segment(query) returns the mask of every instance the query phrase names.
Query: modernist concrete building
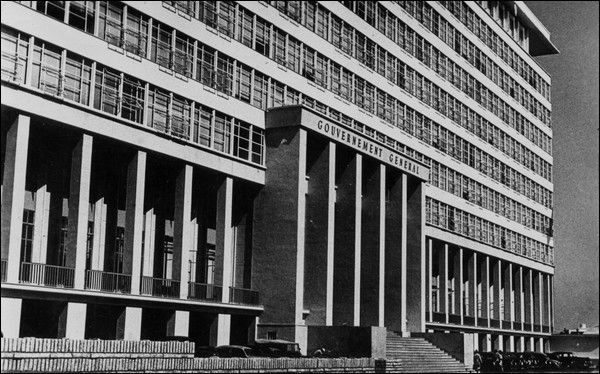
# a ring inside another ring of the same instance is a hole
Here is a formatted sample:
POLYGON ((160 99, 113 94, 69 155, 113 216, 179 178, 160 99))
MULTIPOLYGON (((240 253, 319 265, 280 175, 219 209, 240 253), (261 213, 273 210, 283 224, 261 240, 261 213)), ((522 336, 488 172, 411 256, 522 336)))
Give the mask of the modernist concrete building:
POLYGON ((481 349, 542 350, 553 328, 552 148, 550 77, 533 57, 557 52, 542 24, 521 1, 435 2, 166 1, 162 2, 23 1, 2 3, 1 143, 2 147, 2 333, 7 336, 131 339, 189 338, 205 345, 245 344, 256 336, 296 340, 304 349, 314 326, 379 326, 401 334, 445 331, 473 333, 481 349))

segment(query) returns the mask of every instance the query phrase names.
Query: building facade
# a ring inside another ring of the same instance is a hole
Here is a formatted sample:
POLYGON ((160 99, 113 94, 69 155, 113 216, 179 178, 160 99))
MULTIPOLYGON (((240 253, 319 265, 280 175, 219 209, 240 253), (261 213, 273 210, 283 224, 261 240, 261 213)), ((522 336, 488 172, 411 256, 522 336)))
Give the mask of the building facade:
POLYGON ((312 326, 379 326, 399 333, 447 331, 473 333, 481 350, 543 350, 553 328, 552 146, 550 77, 533 57, 557 52, 546 29, 521 1, 421 2, 400 1, 286 2, 178 1, 174 2, 26 1, 2 2, 2 329, 4 336, 134 339, 188 338, 204 345, 246 344, 256 336, 297 340, 305 350, 312 326))

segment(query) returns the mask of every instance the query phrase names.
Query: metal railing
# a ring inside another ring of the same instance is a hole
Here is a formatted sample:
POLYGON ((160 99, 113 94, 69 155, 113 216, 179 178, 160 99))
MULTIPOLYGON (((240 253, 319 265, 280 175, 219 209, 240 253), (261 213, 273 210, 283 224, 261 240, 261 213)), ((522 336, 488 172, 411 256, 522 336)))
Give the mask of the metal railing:
POLYGON ((475 318, 471 316, 464 316, 464 325, 473 326, 475 325, 475 318))
POLYGON ((180 282, 175 280, 142 276, 141 279, 141 285, 140 294, 144 295, 148 295, 162 297, 179 298, 180 294, 180 282))
POLYGON ((524 323, 523 326, 523 330, 527 331, 531 331, 532 330, 532 326, 531 323, 524 323))
POLYGON ((433 321, 432 322, 446 323, 446 318, 444 313, 434 312, 432 314, 433 321))
POLYGON ((223 287, 217 285, 192 282, 189 282, 189 287, 188 298, 191 299, 206 300, 218 302, 222 302, 222 291, 223 287))
POLYGON ((6 282, 7 278, 7 261, 6 259, 2 259, 1 262, 1 281, 2 283, 6 282))
POLYGON ((230 287, 230 298, 228 302, 238 304, 259 305, 259 293, 253 290, 241 288, 230 287))
POLYGON ((38 263, 22 262, 21 265, 19 281, 22 283, 27 283, 55 287, 74 288, 74 281, 75 269, 68 267, 44 264, 38 263))
POLYGON ((453 314, 449 314, 449 323, 455 324, 459 324, 461 323, 461 319, 460 315, 453 314))
POLYGON ((500 328, 500 320, 496 319, 490 319, 490 327, 495 328, 500 328))
POLYGON ((125 293, 131 293, 131 275, 125 274, 93 270, 86 270, 85 283, 85 288, 88 289, 108 292, 125 293))

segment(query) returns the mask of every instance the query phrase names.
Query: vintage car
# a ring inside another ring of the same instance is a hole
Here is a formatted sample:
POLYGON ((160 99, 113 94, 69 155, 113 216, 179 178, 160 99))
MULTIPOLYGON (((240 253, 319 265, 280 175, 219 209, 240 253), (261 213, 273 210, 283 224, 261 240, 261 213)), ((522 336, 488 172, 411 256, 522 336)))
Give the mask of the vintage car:
POLYGON ((588 369, 592 367, 592 360, 588 357, 579 357, 574 355, 573 352, 567 352, 562 351, 558 352, 553 352, 548 354, 549 358, 559 361, 563 367, 567 368, 580 369, 588 369))
POLYGON ((252 347, 256 355, 260 356, 269 357, 302 357, 298 343, 279 339, 267 340, 269 339, 256 339, 252 347))
POLYGON ((260 356, 252 348, 244 346, 234 345, 222 345, 224 346, 219 346, 214 349, 215 356, 222 358, 247 358, 260 356))

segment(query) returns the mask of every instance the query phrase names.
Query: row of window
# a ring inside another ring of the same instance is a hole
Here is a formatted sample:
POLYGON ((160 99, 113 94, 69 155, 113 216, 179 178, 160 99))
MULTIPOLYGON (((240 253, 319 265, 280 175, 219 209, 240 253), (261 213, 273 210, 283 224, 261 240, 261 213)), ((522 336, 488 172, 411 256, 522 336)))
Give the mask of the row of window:
MULTIPOLYGON (((267 106, 276 106, 284 104, 296 104, 301 102, 341 122, 362 132, 378 141, 394 148, 400 152, 426 163, 430 163, 429 159, 409 148, 382 134, 367 128, 363 125, 354 121, 348 117, 323 105, 300 93, 238 63, 235 70, 233 89, 234 95, 240 99, 246 101, 252 100, 253 105, 263 108, 267 106)), ((439 137, 439 127, 435 127, 436 131, 428 131, 432 126, 430 121, 423 125, 423 117, 410 108, 406 108, 406 122, 410 124, 405 127, 412 134, 420 137, 431 144, 435 144, 441 149, 445 149, 446 144, 450 143, 449 148, 456 149, 454 145, 458 142, 458 149, 462 149, 460 142, 451 137, 451 141, 447 142, 448 134, 444 129, 439 137)), ((520 191, 530 197, 549 206, 551 197, 551 192, 531 183, 531 180, 525 178, 512 183, 520 191)), ((493 169, 487 159, 476 152, 465 152, 466 163, 470 163, 481 171, 488 173, 493 173, 493 169)), ((208 47, 200 46, 198 54, 201 59, 211 58, 205 56, 214 56, 213 51, 206 53, 208 47)), ((164 128, 160 109, 158 115, 157 127, 164 128)), ((511 179, 505 178, 506 185, 511 179)), ((160 104, 160 95, 156 95, 160 104)), ((231 61, 231 65, 235 65, 235 61, 231 61)), ((498 174, 496 178, 502 178, 498 174)))
POLYGON ((544 234, 552 236, 552 222, 551 218, 544 215, 468 177, 461 174, 450 168, 432 160, 430 172, 431 174, 430 183, 434 186, 451 193, 468 201, 544 234))
MULTIPOLYGON (((550 110, 548 109, 513 78, 496 64, 484 53, 447 21, 428 4, 424 2, 410 2, 403 2, 402 5, 407 12, 416 19, 430 31, 436 35, 457 53, 491 80, 510 96, 518 102, 526 109, 547 125, 551 126, 551 119, 550 110)), ((386 10, 386 13, 391 13, 386 10)))
MULTIPOLYGON (((473 10, 464 2, 442 0, 438 2, 457 18, 457 20, 465 26, 526 81, 546 98, 550 101, 551 93, 550 88, 550 84, 543 79, 526 61, 497 34, 486 24, 484 20, 477 16, 473 10)), ((485 11, 488 8, 482 2, 478 2, 485 11)), ((493 6, 491 1, 487 4, 493 6)))
MULTIPOLYGON (((285 95, 293 103, 301 102, 298 92, 277 82, 206 46, 154 20, 149 56, 151 60, 178 73, 195 79, 228 95, 232 95, 262 109, 283 104, 285 95), (173 61, 180 61, 176 65, 173 61)), ((259 52, 276 59, 275 51, 279 49, 285 51, 284 56, 296 56, 289 61, 294 61, 292 68, 306 77, 344 97, 353 101, 363 108, 407 130, 404 125, 404 115, 405 105, 334 63, 274 27, 271 33, 272 26, 240 7, 238 12, 237 30, 250 30, 248 41, 256 40, 249 45, 259 52), (277 48, 282 43, 285 48, 277 48), (248 20, 250 25, 243 25, 248 20), (271 42, 271 35, 275 36, 271 42), (262 43, 257 42, 264 39, 262 43)), ((551 178, 551 166, 529 150, 514 141, 496 128, 496 137, 490 133, 485 139, 501 148, 504 152, 532 169, 542 169, 539 173, 551 178)), ((127 29, 132 22, 136 27, 148 24, 148 17, 139 14, 129 7, 125 9, 120 3, 99 3, 100 14, 99 31, 107 30, 107 24, 118 25, 123 29, 127 29), (136 19, 125 23, 125 19, 136 19)), ((211 14, 225 14, 216 18, 223 21, 232 13, 229 6, 225 6, 223 2, 201 3, 197 13, 203 20, 215 18, 211 14)), ((130 48, 132 44, 115 43, 121 39, 109 37, 105 32, 101 36, 111 43, 116 44, 132 52, 145 51, 145 48, 130 48)), ((473 133, 477 133, 482 126, 476 122, 484 119, 471 111, 473 122, 465 121, 473 133)), ((400 77, 403 81, 412 81, 410 74, 413 70, 406 66, 408 78, 400 77)), ((234 33, 237 39, 243 42, 244 38, 243 33, 234 33)), ((460 123, 458 112, 451 107, 449 111, 457 115, 456 122, 460 123)), ((436 100, 440 107, 445 107, 444 100, 436 100)), ((427 137, 428 143, 433 144, 437 140, 427 137)), ((120 31, 119 35, 130 35, 120 31)), ((461 105, 458 101, 454 100, 455 105, 461 105)), ((453 99, 447 94, 448 100, 453 99)))
POLYGON ((553 265, 554 261, 553 252, 553 248, 543 243, 530 238, 491 222, 434 199, 427 197, 426 202, 426 218, 427 224, 441 228, 476 240, 495 247, 515 253, 534 260, 553 265))
MULTIPOLYGON (((527 167, 549 180, 551 179, 551 165, 497 127, 402 62, 379 46, 360 36, 359 42, 367 41, 367 49, 377 58, 372 61, 373 66, 360 55, 358 59, 374 68, 380 74, 445 115, 527 167), (460 116, 460 111, 464 111, 464 117, 460 116), (482 136, 480 128, 484 129, 482 136)), ((488 107, 492 107, 497 116, 515 128, 550 154, 551 140, 545 133, 503 102, 489 91, 486 87, 440 53, 421 37, 407 27, 406 37, 397 43, 409 52, 430 66, 437 72, 477 101, 488 103, 488 107), (419 49, 424 44, 427 48, 419 49)), ((311 66, 311 74, 307 78, 312 79, 318 84, 351 101, 353 97, 352 92, 358 84, 362 88, 361 79, 332 61, 317 54, 317 74, 312 74, 315 66, 311 66), (321 67, 325 68, 324 73, 318 71, 321 67)), ((394 123, 394 99, 385 97, 386 93, 381 93, 381 97, 374 102, 370 101, 366 102, 364 109, 394 123)), ((330 33, 325 31, 325 35, 331 34, 331 38, 326 38, 337 47, 339 41, 336 37, 337 30, 335 26, 330 33)), ((282 11, 290 11, 289 3, 271 2, 282 11)), ((286 46, 295 46, 297 42, 289 35, 286 46)), ((342 30, 353 31, 343 21, 339 20, 342 30)), ((367 82, 366 89, 371 93, 374 89, 379 97, 380 93, 367 82)), ((289 60, 279 61, 276 56, 268 56, 280 62, 289 64, 289 60)), ((336 25, 336 16, 331 15, 331 24, 336 25)), ((305 73, 293 68, 298 65, 294 63, 289 67, 300 73, 305 73)), ((317 4, 317 16, 323 7, 317 4)), ((279 35, 279 30, 274 26, 275 35, 279 35)), ((400 26, 405 25, 398 20, 400 26)), ((355 31, 354 35, 362 35, 355 31)), ((327 10, 324 15, 330 14, 327 10)), ((285 51, 285 45, 281 48, 285 51)))
POLYGON ((498 1, 476 1, 480 6, 485 9, 490 16, 500 24, 503 28, 523 49, 527 50, 528 45, 529 31, 516 16, 511 8, 515 7, 498 1))
POLYGON ((50 95, 64 98, 151 128, 162 134, 181 139, 228 154, 260 165, 264 164, 264 130, 149 84, 138 79, 99 64, 36 38, 33 47, 33 54, 30 59, 31 63, 31 71, 27 71, 29 36, 2 26, 2 79, 27 84, 50 95))

